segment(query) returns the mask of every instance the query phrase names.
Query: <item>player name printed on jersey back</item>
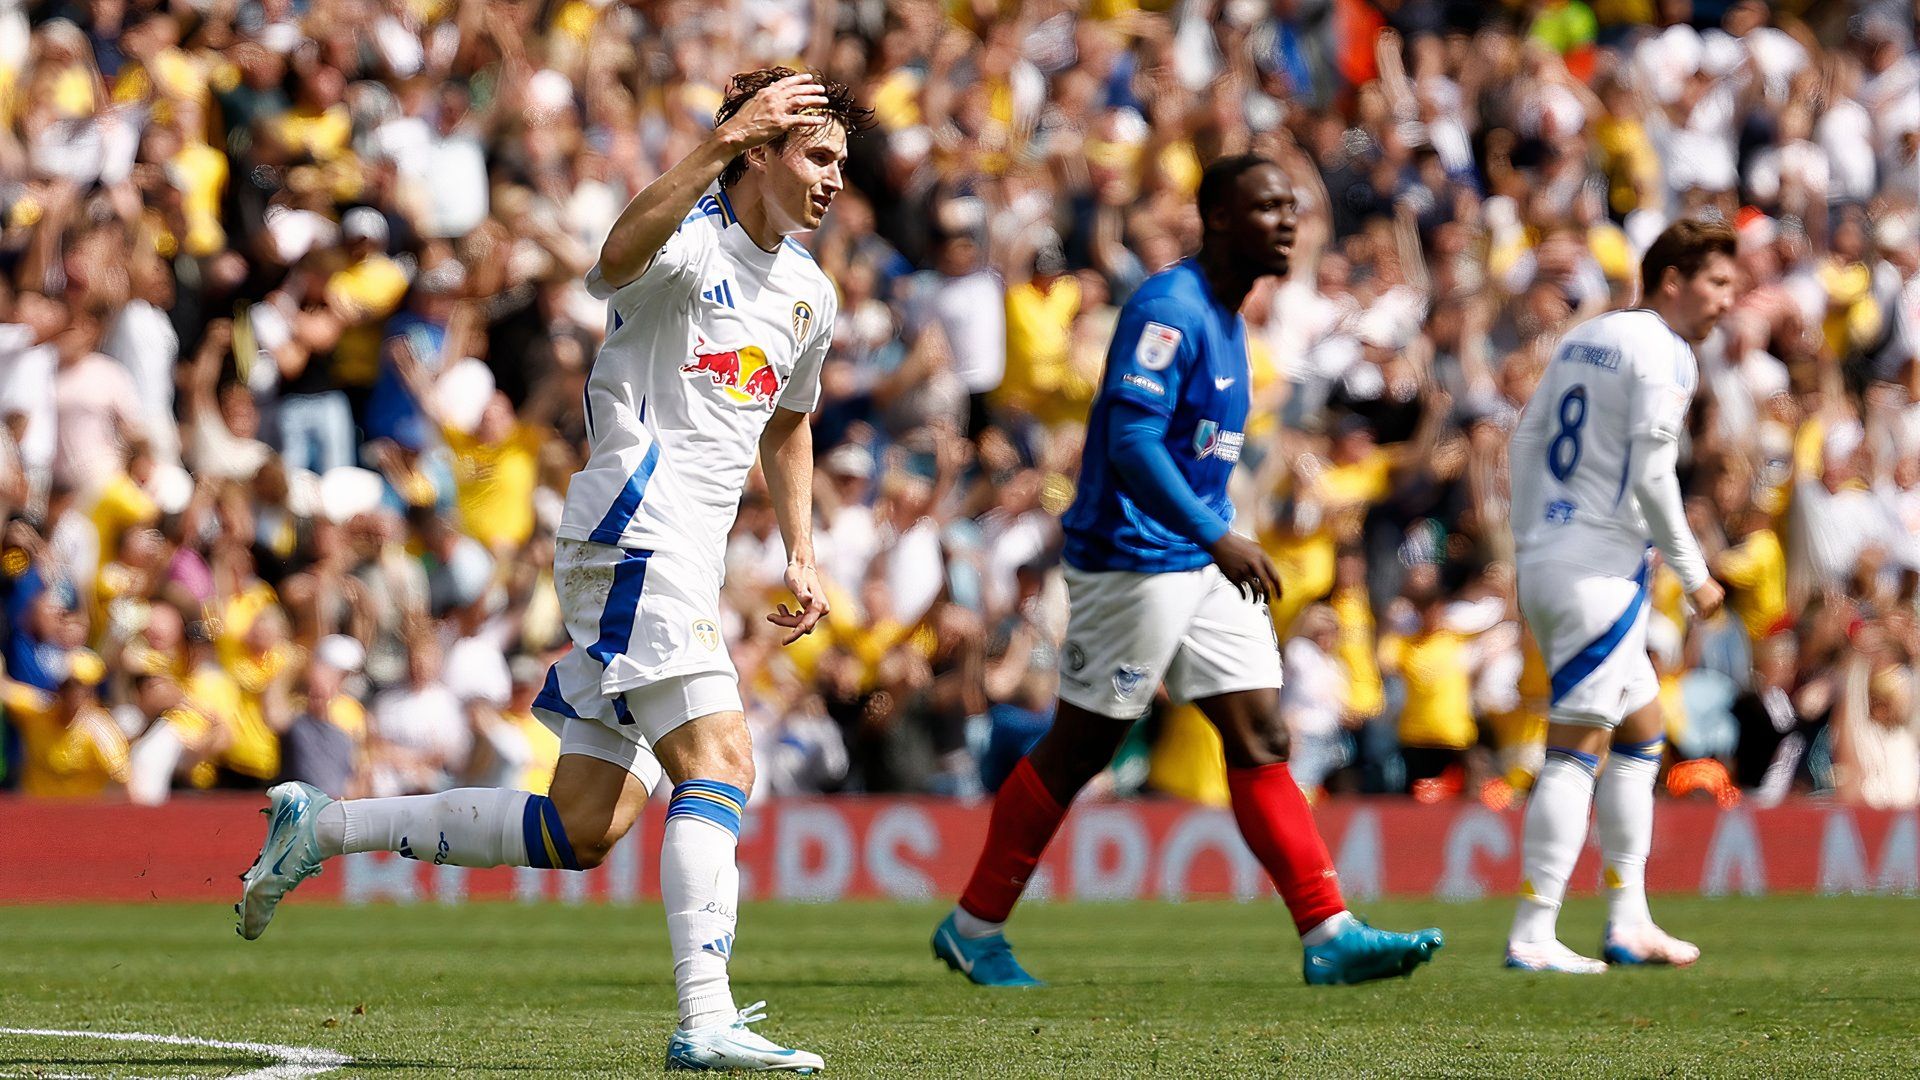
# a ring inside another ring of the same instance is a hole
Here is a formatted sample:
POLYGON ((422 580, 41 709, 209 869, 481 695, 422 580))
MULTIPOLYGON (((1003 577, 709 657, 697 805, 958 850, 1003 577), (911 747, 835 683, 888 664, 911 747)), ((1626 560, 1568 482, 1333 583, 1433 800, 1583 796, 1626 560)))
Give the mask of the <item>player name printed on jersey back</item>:
POLYGON ((834 287, 803 246, 788 238, 773 252, 762 250, 735 218, 726 195, 717 189, 702 198, 638 279, 619 287, 609 286, 596 266, 587 278, 591 292, 609 301, 608 332, 589 376, 585 402, 591 453, 571 484, 559 536, 629 548, 699 552, 718 563, 765 425, 777 406, 808 413, 818 404, 821 371, 838 306, 834 287))
POLYGON ((1063 520, 1066 561, 1081 570, 1156 573, 1197 569, 1210 563, 1208 551, 1147 514, 1128 491, 1129 478, 1120 475, 1106 451, 1117 405, 1166 417, 1164 445, 1191 491, 1222 519, 1231 522, 1234 508, 1227 496, 1227 482, 1244 446, 1244 428, 1250 404, 1250 374, 1243 321, 1216 300, 1198 264, 1189 258, 1150 277, 1123 306, 1109 350, 1101 389, 1092 407, 1076 499, 1063 520))
POLYGON ((1612 574, 1631 576, 1643 558, 1651 536, 1630 485, 1635 438, 1675 439, 1682 433, 1698 377, 1693 349, 1656 314, 1643 308, 1603 314, 1572 329, 1559 344, 1518 424, 1509 449, 1513 489, 1511 520, 1519 556, 1565 562, 1612 574))

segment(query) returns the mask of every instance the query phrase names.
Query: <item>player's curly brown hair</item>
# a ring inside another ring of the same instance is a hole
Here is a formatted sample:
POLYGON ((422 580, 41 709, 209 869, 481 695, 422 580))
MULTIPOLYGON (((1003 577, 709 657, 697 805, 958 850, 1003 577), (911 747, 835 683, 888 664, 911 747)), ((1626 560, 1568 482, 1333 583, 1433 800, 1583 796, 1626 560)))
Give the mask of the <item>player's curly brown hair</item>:
MULTIPOLYGON (((803 73, 782 65, 735 74, 729 82, 725 96, 715 115, 715 127, 721 125, 737 113, 753 96, 782 79, 803 73)), ((849 135, 868 129, 873 123, 873 110, 858 105, 851 88, 817 73, 812 73, 823 88, 828 104, 810 111, 837 120, 849 135)), ((719 181, 723 188, 730 187, 742 176, 746 168, 744 155, 737 155, 728 163, 719 181)), ((783 135, 771 143, 776 149, 783 145, 787 136, 783 135)))
POLYGON ((1734 258, 1737 254, 1737 238, 1732 228, 1723 223, 1683 219, 1667 227, 1648 248, 1642 260, 1642 294, 1649 296, 1659 288, 1666 269, 1675 268, 1683 279, 1691 278, 1702 270, 1711 255, 1722 254, 1734 258))

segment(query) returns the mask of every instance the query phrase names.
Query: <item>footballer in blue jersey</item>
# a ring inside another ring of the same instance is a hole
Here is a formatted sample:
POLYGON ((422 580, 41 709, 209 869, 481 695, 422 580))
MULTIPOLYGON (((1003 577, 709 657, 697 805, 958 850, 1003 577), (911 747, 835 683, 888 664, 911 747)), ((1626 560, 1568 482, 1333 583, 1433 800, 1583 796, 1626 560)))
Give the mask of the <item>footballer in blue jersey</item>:
POLYGON ((1303 973, 1309 984, 1349 983, 1409 974, 1442 945, 1437 929, 1405 934, 1376 930, 1355 919, 1345 906, 1330 855, 1287 764, 1287 732, 1279 711, 1280 653, 1266 601, 1281 591, 1276 569, 1257 543, 1233 531, 1227 483, 1243 447, 1251 377, 1241 305, 1259 278, 1288 273, 1297 217, 1292 183, 1277 163, 1243 154, 1208 165, 1197 192, 1203 235, 1200 252, 1152 276, 1122 309, 1090 420, 1076 499, 1065 517, 1065 575, 1072 609, 1061 661, 1061 690, 1053 727, 1006 778, 996 796, 985 846, 961 901, 933 935, 934 954, 978 985, 1037 986, 1013 956, 1002 928, 1074 797, 1108 762, 1133 723, 1148 711, 1157 688, 1197 705, 1223 736, 1232 806, 1242 835, 1287 904, 1304 946, 1303 973))
POLYGON ((1214 294, 1198 261, 1189 257, 1149 278, 1123 307, 1108 355, 1102 387, 1089 416, 1087 446, 1108 446, 1117 425, 1163 419, 1162 442, 1180 478, 1200 505, 1190 511, 1197 529, 1178 521, 1166 525, 1142 504, 1136 487, 1123 480, 1121 458, 1092 452, 1084 458, 1075 501, 1064 518, 1067 564, 1084 571, 1127 571, 1151 573, 1196 570, 1213 561, 1207 547, 1225 535, 1234 510, 1227 496, 1227 482, 1241 453, 1250 397, 1244 322, 1214 294))

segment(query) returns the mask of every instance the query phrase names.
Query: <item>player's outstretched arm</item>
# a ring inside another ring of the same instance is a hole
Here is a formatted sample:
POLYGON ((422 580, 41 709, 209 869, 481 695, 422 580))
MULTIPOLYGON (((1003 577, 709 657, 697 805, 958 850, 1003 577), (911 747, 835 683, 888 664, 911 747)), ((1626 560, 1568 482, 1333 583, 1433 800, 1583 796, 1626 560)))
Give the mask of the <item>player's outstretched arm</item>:
POLYGON ((790 611, 784 603, 767 620, 790 630, 782 644, 791 644, 807 634, 830 612, 828 602, 818 577, 811 533, 813 461, 811 429, 806 412, 777 407, 762 435, 760 446, 761 461, 770 497, 789 557, 785 582, 800 604, 798 610, 790 611))
POLYGON ((1681 579, 1699 616, 1706 619, 1717 612, 1724 597, 1722 587, 1711 578, 1699 545, 1686 517, 1677 477, 1678 446, 1676 440, 1649 434, 1635 437, 1632 448, 1635 472, 1633 489, 1656 546, 1681 579))
POLYGON ((755 95, 692 152, 633 198, 617 219, 600 251, 600 273, 609 286, 617 288, 638 279, 701 197, 737 155, 775 140, 789 131, 814 127, 829 122, 825 116, 806 112, 829 104, 823 88, 813 75, 799 74, 777 81, 755 95))

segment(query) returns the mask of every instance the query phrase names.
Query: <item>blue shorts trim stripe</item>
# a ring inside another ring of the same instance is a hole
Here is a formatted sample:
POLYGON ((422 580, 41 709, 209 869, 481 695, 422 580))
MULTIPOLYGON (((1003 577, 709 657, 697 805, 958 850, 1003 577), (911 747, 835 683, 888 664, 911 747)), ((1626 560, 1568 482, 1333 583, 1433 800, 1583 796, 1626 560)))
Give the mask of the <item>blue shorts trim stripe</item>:
POLYGON ((638 606, 644 586, 648 560, 653 552, 645 550, 625 550, 620 562, 614 566, 613 581, 606 599, 600 623, 600 638, 586 651, 605 668, 627 650, 632 636, 638 606))
POLYGON ((564 697, 559 687, 557 666, 550 666, 541 690, 532 703, 534 706, 570 719, 582 719, 577 712, 564 697))
POLYGON ((529 795, 523 813, 523 837, 530 866, 545 869, 581 869, 574 855, 559 816, 557 809, 549 798, 543 795, 529 795))
POLYGON ((1631 630, 1648 599, 1648 566, 1644 563, 1634 579, 1637 589, 1623 614, 1599 637, 1590 643, 1551 676, 1551 704, 1557 704, 1581 682, 1595 671, 1612 653, 1631 630))
POLYGON ((675 786, 666 817, 668 823, 677 817, 696 817, 725 829, 735 836, 739 835, 746 794, 734 786, 718 781, 695 779, 675 786))

